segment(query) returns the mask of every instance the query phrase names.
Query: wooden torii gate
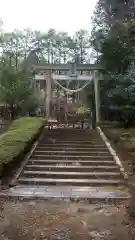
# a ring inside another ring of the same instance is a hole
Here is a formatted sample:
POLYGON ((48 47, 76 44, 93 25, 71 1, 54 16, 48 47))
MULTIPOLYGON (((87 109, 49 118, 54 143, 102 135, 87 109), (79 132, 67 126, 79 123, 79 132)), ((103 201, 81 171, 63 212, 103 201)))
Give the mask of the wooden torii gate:
POLYGON ((105 68, 98 64, 76 64, 76 62, 72 62, 74 63, 60 64, 44 64, 46 65, 34 64, 32 65, 32 69, 38 71, 39 73, 42 72, 42 74, 35 74, 34 79, 36 81, 46 81, 46 116, 49 120, 50 116, 50 105, 52 93, 52 80, 64 80, 66 81, 72 79, 72 80, 85 81, 92 81, 93 79, 94 84, 95 98, 96 118, 96 124, 98 124, 100 117, 99 111, 100 107, 99 90, 99 80, 102 80, 99 71, 104 70, 104 69, 105 68), (85 72, 85 76, 81 74, 85 72))

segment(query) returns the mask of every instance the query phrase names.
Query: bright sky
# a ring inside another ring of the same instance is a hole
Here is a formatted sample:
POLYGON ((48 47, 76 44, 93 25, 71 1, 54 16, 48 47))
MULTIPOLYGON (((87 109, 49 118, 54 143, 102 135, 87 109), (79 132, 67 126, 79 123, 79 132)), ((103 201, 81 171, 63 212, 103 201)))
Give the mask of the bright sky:
POLYGON ((66 31, 70 33, 68 34, 73 34, 75 30, 81 29, 85 29, 90 30, 90 26, 91 18, 97 0, 0 0, 0 17, 4 23, 3 29, 7 31, 13 31, 15 28, 20 29, 28 28, 29 27, 33 29, 45 31, 50 28, 54 28, 59 31, 66 31))

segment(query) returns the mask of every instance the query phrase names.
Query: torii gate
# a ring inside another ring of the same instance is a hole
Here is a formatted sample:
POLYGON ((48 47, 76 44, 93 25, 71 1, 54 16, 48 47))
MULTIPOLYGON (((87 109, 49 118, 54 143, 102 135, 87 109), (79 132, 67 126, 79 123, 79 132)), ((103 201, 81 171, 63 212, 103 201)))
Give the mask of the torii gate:
POLYGON ((99 80, 102 80, 100 75, 98 71, 100 70, 104 70, 104 69, 101 65, 97 64, 76 64, 76 62, 72 63, 62 64, 46 64, 43 66, 36 64, 32 65, 32 68, 41 72, 42 70, 42 74, 37 74, 34 76, 34 80, 37 81, 46 81, 46 113, 48 120, 50 117, 50 105, 52 93, 52 80, 56 81, 61 80, 66 80, 64 81, 70 80, 87 81, 89 82, 93 80, 94 82, 95 99, 96 115, 96 124, 98 124, 100 117, 99 111, 100 107, 99 92, 99 80), (88 72, 88 75, 82 75, 83 72, 88 72), (81 74, 78 73, 82 72, 81 73, 81 74), (59 73, 61 72, 62 74, 59 73))

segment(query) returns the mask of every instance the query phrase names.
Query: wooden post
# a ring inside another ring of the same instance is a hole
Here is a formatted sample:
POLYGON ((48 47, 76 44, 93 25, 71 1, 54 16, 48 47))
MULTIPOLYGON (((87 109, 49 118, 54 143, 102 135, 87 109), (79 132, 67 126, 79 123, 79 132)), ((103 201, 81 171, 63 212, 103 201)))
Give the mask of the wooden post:
POLYGON ((48 75, 46 78, 46 107, 45 105, 46 109, 46 117, 48 120, 51 116, 50 115, 50 110, 51 96, 51 90, 52 92, 51 85, 51 79, 48 75))
POLYGON ((100 108, 99 104, 100 106, 99 97, 99 80, 98 75, 96 70, 94 73, 94 84, 95 98, 95 106, 96 110, 95 108, 96 112, 96 125, 98 125, 100 118, 99 110, 100 108))

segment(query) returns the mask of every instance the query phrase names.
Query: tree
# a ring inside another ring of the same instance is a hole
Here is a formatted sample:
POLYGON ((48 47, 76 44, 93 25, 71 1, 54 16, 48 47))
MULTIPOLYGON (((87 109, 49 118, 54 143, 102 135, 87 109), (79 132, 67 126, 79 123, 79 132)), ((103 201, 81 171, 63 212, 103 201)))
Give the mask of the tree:
POLYGON ((94 27, 96 26, 98 29, 101 28, 105 30, 110 30, 113 26, 117 26, 117 24, 120 24, 124 22, 134 21, 135 19, 135 1, 133 0, 98 0, 94 13, 93 22, 94 27))
POLYGON ((23 50, 22 41, 22 33, 19 31, 17 30, 11 33, 5 33, 3 37, 2 47, 3 51, 3 55, 5 55, 9 60, 9 64, 12 65, 14 64, 17 70, 19 63, 20 65, 20 60, 22 57, 23 50))
POLYGON ((21 41, 22 47, 22 56, 24 59, 25 60, 26 60, 29 54, 33 49, 33 40, 35 36, 35 32, 34 32, 29 28, 24 29, 22 32, 21 30, 22 37, 21 35, 22 39, 22 43, 21 41))
POLYGON ((25 108, 26 112, 27 110, 32 97, 34 97, 34 92, 31 86, 30 76, 27 70, 23 68, 17 69, 13 66, 10 66, 8 61, 7 59, 3 59, 3 62, 1 62, 0 77, 0 101, 8 105, 11 115, 11 119, 14 119, 18 113, 18 111, 25 108))
POLYGON ((124 124, 130 125, 134 118, 135 95, 134 80, 134 74, 135 48, 135 42, 134 19, 135 19, 134 8, 135 1, 117 0, 118 1, 104 0, 99 0, 96 7, 94 14, 93 22, 92 39, 91 43, 95 51, 99 53, 97 55, 99 63, 104 65, 108 74, 104 74, 104 81, 101 86, 101 102, 102 114, 104 111, 104 117, 108 111, 108 116, 113 116, 117 112, 115 115, 115 119, 119 120, 124 121, 124 124))
MULTIPOLYGON (((83 29, 76 32, 73 37, 69 36, 67 32, 58 32, 54 29, 49 29, 47 32, 35 31, 30 30, 32 29, 16 30, 13 32, 5 32, 0 28, 0 47, 1 51, 0 60, 0 100, 9 105, 11 113, 13 119, 19 111, 24 113, 28 108, 32 110, 32 102, 35 107, 41 104, 40 97, 35 96, 33 90, 31 82, 31 75, 27 69, 30 65, 39 63, 43 65, 46 63, 66 63, 72 60, 76 60, 80 63, 87 62, 90 60, 88 59, 90 44, 89 37, 89 33, 83 29)), ((72 82, 69 87, 73 88, 76 83, 72 82)))
POLYGON ((90 49, 90 41, 89 32, 85 30, 81 29, 75 33, 75 40, 77 53, 79 57, 80 61, 80 63, 84 63, 86 58, 87 58, 88 52, 89 47, 90 49))

